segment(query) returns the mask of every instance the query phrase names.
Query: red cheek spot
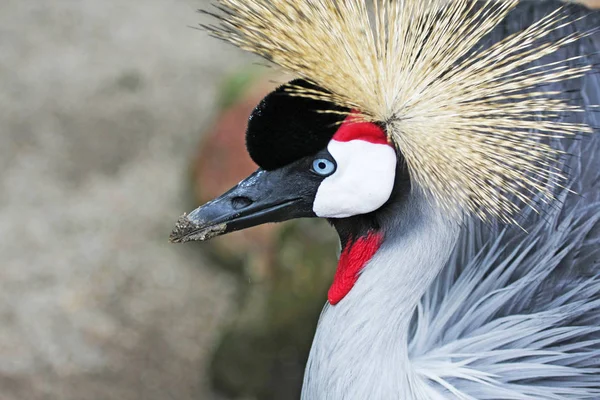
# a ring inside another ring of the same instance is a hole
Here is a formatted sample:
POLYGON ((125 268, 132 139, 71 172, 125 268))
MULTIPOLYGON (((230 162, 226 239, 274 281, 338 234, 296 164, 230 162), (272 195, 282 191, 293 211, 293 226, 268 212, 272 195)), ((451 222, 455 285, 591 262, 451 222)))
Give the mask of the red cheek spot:
POLYGON ((357 282, 359 273, 378 251, 383 241, 383 234, 372 231, 365 236, 361 237, 354 241, 349 241, 342 252, 338 264, 333 283, 328 292, 328 299, 331 305, 336 305, 347 295, 357 282))
POLYGON ((379 126, 373 123, 367 122, 361 122, 356 112, 352 112, 344 121, 332 139, 341 142, 348 142, 354 140, 362 140, 370 143, 379 144, 389 144, 388 139, 383 129, 379 126))

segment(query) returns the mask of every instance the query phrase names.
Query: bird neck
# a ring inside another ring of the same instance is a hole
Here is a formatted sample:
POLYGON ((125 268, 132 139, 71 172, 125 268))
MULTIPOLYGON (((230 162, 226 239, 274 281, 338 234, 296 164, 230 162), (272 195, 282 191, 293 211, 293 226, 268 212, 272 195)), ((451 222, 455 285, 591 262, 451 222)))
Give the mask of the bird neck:
MULTIPOLYGON (((321 390, 338 390, 342 393, 365 394, 354 398, 382 398, 397 391, 399 398, 408 399, 403 391, 412 384, 408 346, 410 323, 415 309, 426 290, 446 263, 455 244, 459 226, 445 219, 418 191, 414 190, 399 202, 393 202, 377 215, 367 217, 372 221, 363 220, 363 232, 375 231, 382 236, 382 241, 373 257, 365 264, 354 285, 344 298, 335 305, 326 305, 320 319, 306 371, 303 398, 312 400, 311 393, 317 394, 321 390), (381 390, 384 397, 373 395, 372 390, 381 390)), ((355 236, 340 237, 344 246, 355 236)), ((344 232, 344 226, 336 226, 339 232, 344 232)))

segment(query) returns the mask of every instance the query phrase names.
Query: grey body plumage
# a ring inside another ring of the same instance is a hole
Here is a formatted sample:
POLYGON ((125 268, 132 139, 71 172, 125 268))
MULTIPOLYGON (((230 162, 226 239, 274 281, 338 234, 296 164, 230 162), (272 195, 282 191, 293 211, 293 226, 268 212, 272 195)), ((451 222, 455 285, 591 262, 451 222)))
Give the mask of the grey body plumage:
MULTIPOLYGON (((571 186, 557 192, 559 202, 543 207, 541 213, 525 210, 520 227, 486 223, 473 218, 458 229, 434 216, 436 211, 423 209, 420 201, 413 199, 412 206, 387 221, 396 233, 389 239, 386 248, 366 266, 355 288, 341 307, 326 307, 323 311, 306 372, 303 399, 407 399, 600 399, 600 136, 589 135, 578 140, 564 139, 555 145, 572 154, 568 162, 571 186), (451 239, 456 232, 461 232, 449 260, 451 239), (414 297, 420 288, 425 288, 422 298, 414 297)), ((591 126, 600 127, 600 114, 593 111, 594 105, 600 104, 600 77, 594 73, 582 78, 556 84, 546 89, 564 92, 589 111, 584 114, 564 115, 560 118, 583 119, 591 126)), ((529 2, 520 5, 486 40, 495 42, 543 17, 561 5, 555 2, 533 4, 529 2)), ((600 49, 600 36, 595 34, 550 56, 557 60, 590 54, 590 63, 600 49)), ((584 19, 552 34, 561 37, 575 30, 584 30, 600 25, 599 15, 573 6, 570 11, 577 16, 588 14, 584 19)))

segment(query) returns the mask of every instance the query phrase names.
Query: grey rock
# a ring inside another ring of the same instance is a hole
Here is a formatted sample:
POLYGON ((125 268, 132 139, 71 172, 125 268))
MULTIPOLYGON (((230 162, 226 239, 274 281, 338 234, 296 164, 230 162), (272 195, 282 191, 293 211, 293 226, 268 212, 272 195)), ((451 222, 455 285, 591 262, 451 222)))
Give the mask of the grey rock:
POLYGON ((2 0, 0 6, 0 400, 74 399, 212 399, 205 376, 208 358, 232 306, 235 287, 234 279, 208 264, 197 247, 169 245, 168 238, 174 218, 186 210, 188 157, 216 108, 215 95, 221 75, 247 61, 240 53, 191 28, 202 19, 193 11, 207 3, 193 0, 67 0, 45 1, 2 0))

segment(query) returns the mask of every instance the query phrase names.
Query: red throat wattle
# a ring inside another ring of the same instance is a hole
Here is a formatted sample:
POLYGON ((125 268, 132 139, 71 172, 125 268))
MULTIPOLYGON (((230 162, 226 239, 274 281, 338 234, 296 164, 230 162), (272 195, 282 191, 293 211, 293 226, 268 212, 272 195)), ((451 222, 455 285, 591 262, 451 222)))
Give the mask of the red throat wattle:
POLYGON ((354 286, 358 279, 360 272, 366 264, 376 253, 379 249, 383 241, 383 234, 371 230, 368 234, 346 244, 340 256, 337 270, 335 274, 333 283, 328 292, 328 299, 331 305, 336 305, 347 295, 354 286))

